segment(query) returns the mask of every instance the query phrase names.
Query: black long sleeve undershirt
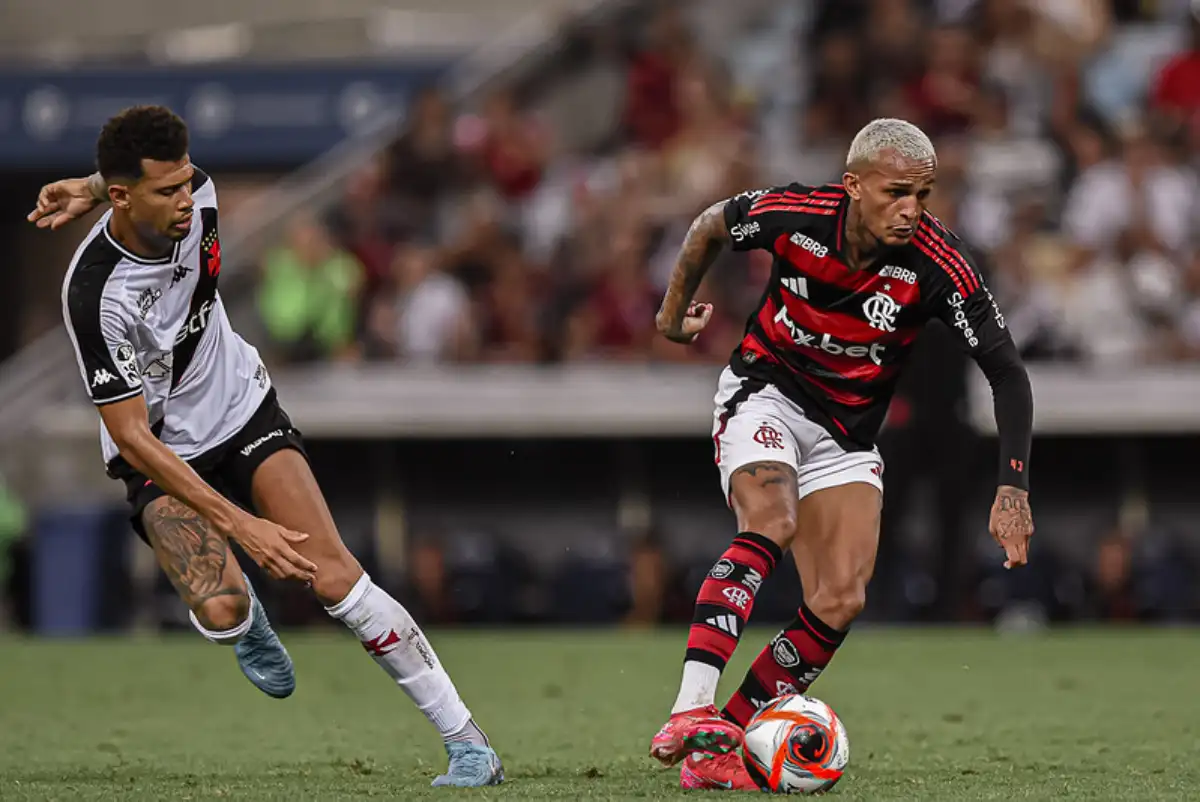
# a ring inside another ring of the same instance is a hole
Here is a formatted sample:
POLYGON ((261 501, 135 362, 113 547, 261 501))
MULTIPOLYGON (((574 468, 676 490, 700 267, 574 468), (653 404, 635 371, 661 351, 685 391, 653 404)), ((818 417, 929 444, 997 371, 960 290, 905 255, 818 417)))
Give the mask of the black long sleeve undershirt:
POLYGON ((994 402, 994 412, 999 438, 1000 452, 999 484, 1012 486, 1027 490, 1033 418, 1033 398, 1029 377, 1014 343, 1009 339, 975 358, 991 386, 994 402))

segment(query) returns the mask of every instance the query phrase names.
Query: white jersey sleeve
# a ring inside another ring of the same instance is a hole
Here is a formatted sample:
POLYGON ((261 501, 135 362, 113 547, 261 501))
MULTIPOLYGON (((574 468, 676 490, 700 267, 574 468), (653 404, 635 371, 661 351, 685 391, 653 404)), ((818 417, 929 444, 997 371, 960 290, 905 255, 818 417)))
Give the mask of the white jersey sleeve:
POLYGON ((134 397, 142 392, 142 382, 131 334, 134 322, 125 310, 112 280, 116 263, 105 260, 95 263, 79 262, 71 272, 63 288, 63 312, 66 326, 88 394, 95 404, 101 405, 134 397))

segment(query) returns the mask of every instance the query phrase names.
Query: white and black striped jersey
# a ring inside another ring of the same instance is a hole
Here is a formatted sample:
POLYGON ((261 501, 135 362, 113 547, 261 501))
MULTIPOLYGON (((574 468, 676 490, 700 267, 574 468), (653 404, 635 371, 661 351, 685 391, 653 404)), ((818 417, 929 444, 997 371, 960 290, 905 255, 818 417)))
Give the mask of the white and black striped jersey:
MULTIPOLYGON (((197 169, 192 181, 194 209, 192 229, 167 258, 144 259, 123 248, 108 229, 111 210, 100 219, 76 251, 63 283, 63 314, 87 391, 97 406, 144 394, 152 432, 181 458, 189 459, 214 448, 238 432, 254 414, 269 390, 270 379, 257 351, 232 330, 217 289, 221 265, 217 200, 213 180, 197 169)), ((104 459, 109 463, 119 452, 103 424, 101 434, 104 459)))

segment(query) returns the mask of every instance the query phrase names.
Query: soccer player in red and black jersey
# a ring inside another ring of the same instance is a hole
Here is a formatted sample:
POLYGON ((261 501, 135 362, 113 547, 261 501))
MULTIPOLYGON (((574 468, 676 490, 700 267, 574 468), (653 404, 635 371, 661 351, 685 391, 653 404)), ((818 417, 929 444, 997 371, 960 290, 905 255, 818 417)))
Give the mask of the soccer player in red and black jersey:
POLYGON ((736 752, 745 724, 757 708, 776 696, 805 691, 831 660, 863 606, 877 551, 881 513, 883 463, 874 443, 900 373, 919 332, 930 318, 942 319, 985 373, 993 390, 1001 453, 998 489, 988 525, 1010 568, 1025 564, 1033 528, 1027 484, 1033 399, 1028 378, 1001 314, 962 241, 924 209, 935 182, 936 154, 926 134, 903 120, 879 119, 866 126, 851 143, 842 184, 812 187, 795 184, 747 192, 712 206, 696 219, 685 238, 657 319, 658 331, 675 342, 692 343, 710 319, 711 307, 692 301, 706 271, 727 243, 735 250, 764 249, 775 257, 770 283, 718 383, 713 438, 723 491, 737 518, 739 534, 711 570, 700 590, 689 637, 680 692, 669 720, 651 742, 651 756, 670 766, 682 760, 681 785, 691 788, 756 788, 736 752), (721 712, 714 706, 717 683, 750 615, 755 595, 787 548, 792 551, 805 591, 795 619, 762 650, 736 693, 721 712))

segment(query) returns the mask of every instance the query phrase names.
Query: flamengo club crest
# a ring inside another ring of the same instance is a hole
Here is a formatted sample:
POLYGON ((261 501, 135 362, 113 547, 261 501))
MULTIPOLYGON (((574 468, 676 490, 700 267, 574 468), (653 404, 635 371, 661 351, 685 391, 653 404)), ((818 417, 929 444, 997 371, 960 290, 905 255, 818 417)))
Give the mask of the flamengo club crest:
POLYGON ((895 332, 895 318, 901 307, 895 300, 881 291, 877 290, 874 295, 866 300, 863 305, 863 311, 872 327, 885 332, 895 332))

